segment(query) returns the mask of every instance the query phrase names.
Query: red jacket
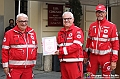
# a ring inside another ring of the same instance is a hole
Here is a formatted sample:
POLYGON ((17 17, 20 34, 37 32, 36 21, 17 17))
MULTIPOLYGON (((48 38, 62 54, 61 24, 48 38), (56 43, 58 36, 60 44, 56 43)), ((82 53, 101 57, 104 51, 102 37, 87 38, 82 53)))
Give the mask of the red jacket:
POLYGON ((36 35, 33 29, 29 27, 27 27, 24 33, 21 33, 18 27, 19 26, 15 26, 14 28, 6 32, 4 38, 2 48, 2 61, 3 67, 18 68, 26 68, 33 67, 36 63, 37 47, 37 42, 36 35))
POLYGON ((83 61, 83 51, 82 47, 84 38, 83 33, 83 31, 79 28, 75 26, 74 25, 73 23, 72 27, 71 25, 68 31, 65 31, 65 28, 62 28, 58 33, 57 41, 59 46, 58 51, 59 49, 60 55, 59 56, 60 62, 63 61, 70 62, 74 62, 83 61))
POLYGON ((86 47, 86 52, 88 52, 88 48, 89 49, 91 53, 97 54, 100 55, 111 54, 111 59, 112 61, 116 61, 118 60, 118 56, 119 44, 118 35, 116 25, 110 22, 105 18, 101 21, 98 21, 98 20, 90 25, 89 31, 88 33, 88 37, 86 47))

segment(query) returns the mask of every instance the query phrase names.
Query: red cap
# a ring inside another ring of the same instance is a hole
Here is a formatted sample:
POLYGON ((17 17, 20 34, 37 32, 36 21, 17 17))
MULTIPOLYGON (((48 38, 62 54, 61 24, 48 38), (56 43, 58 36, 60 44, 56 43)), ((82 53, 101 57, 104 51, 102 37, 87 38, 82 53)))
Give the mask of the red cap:
POLYGON ((96 11, 99 11, 97 10, 102 11, 106 11, 106 7, 104 5, 100 4, 96 6, 96 11))

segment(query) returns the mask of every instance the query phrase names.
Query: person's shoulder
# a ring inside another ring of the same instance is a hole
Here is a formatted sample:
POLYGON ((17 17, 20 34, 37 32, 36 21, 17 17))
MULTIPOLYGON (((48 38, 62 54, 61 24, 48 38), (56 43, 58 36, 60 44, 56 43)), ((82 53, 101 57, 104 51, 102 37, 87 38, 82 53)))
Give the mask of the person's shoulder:
POLYGON ((28 33, 35 33, 36 34, 35 30, 29 26, 27 28, 28 33))
POLYGON ((114 23, 110 21, 106 21, 109 23, 107 23, 109 27, 114 28, 112 27, 116 27, 116 23, 115 25, 114 23))
POLYGON ((60 31, 64 31, 64 27, 62 27, 59 31, 60 33, 60 31))
POLYGON ((58 31, 58 35, 61 35, 59 34, 63 33, 64 29, 64 27, 63 27, 58 31))
POLYGON ((28 31, 34 30, 33 31, 35 30, 29 26, 27 26, 28 31))
POLYGON ((4 29, 9 29, 11 27, 9 26, 8 26, 4 29))
POLYGON ((109 21, 109 23, 112 25, 116 25, 114 23, 109 21))
POLYGON ((81 29, 80 27, 76 26, 74 26, 74 29, 78 30, 81 29))
POLYGON ((10 35, 12 34, 14 30, 12 29, 11 29, 7 31, 6 30, 5 34, 10 35))
POLYGON ((7 28, 11 27, 9 26, 5 27, 7 28))
POLYGON ((98 22, 94 21, 96 22, 93 22, 89 25, 92 26, 90 25, 94 25, 98 22))
POLYGON ((82 31, 83 32, 82 28, 76 26, 74 27, 75 29, 73 30, 78 31, 82 31))

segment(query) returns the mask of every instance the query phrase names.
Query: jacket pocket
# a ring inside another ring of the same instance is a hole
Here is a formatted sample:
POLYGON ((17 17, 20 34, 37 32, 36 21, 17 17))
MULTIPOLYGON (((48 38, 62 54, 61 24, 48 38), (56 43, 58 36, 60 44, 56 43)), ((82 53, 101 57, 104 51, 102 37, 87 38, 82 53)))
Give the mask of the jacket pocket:
POLYGON ((14 50, 10 50, 9 55, 10 60, 11 59, 18 60, 25 60, 26 57, 24 56, 26 56, 24 50, 22 49, 12 49, 14 50))
POLYGON ((90 44, 90 48, 95 49, 96 47, 96 41, 92 41, 90 44))
POLYGON ((30 52, 30 58, 28 59, 36 59, 37 55, 37 51, 36 48, 33 48, 30 52))
POLYGON ((97 35, 96 28, 92 28, 89 30, 89 34, 87 34, 91 37, 97 37, 97 35))
POLYGON ((19 44, 19 35, 14 35, 13 38, 14 44, 19 44))
POLYGON ((102 43, 104 42, 100 42, 99 45, 98 49, 101 50, 111 49, 110 48, 110 44, 107 42, 102 43))

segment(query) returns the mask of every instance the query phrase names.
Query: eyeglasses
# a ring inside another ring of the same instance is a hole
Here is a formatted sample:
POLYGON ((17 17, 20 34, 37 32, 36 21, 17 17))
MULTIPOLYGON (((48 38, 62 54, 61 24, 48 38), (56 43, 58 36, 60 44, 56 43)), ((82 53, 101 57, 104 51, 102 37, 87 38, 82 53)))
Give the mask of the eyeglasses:
POLYGON ((105 13, 105 11, 96 11, 96 13, 101 14, 105 13))
POLYGON ((28 21, 27 20, 23 21, 22 20, 17 22, 23 23, 27 23, 28 21))
POLYGON ((67 20, 71 20, 73 18, 64 18, 62 19, 66 21, 67 20))

